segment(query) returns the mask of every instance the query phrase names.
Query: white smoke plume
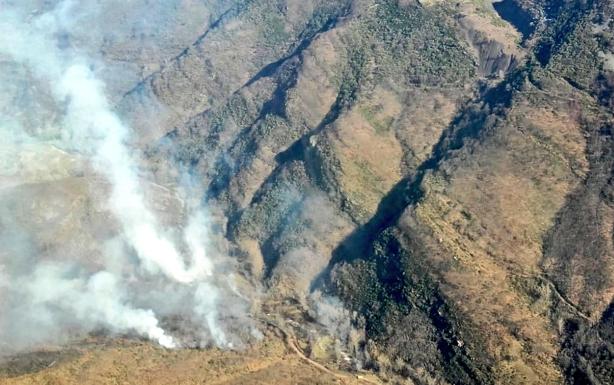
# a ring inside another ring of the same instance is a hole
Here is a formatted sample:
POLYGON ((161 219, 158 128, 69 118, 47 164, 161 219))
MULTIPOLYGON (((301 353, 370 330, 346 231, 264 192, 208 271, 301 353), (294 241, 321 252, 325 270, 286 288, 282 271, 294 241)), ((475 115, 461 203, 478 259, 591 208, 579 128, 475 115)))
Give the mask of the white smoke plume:
MULTIPOLYGON (((26 178, 25 168, 34 168, 44 175, 46 166, 65 158, 91 166, 94 175, 103 177, 109 187, 105 195, 111 215, 118 224, 120 236, 104 239, 106 245, 100 253, 73 260, 59 249, 51 259, 42 261, 37 254, 40 250, 30 245, 30 238, 38 236, 12 218, 18 210, 10 204, 10 198, 1 204, 0 237, 0 347, 9 350, 40 343, 57 342, 59 336, 83 333, 102 327, 117 333, 136 333, 169 348, 180 346, 185 336, 174 336, 163 328, 160 316, 188 318, 196 335, 188 336, 193 341, 227 347, 237 343, 224 323, 223 318, 246 319, 247 300, 236 294, 231 262, 212 246, 206 212, 197 204, 188 204, 184 222, 170 229, 158 219, 159 214, 150 207, 138 152, 131 144, 133 134, 114 111, 95 69, 97 63, 78 48, 59 44, 57 38, 70 29, 89 27, 79 24, 79 9, 90 2, 62 1, 47 11, 30 14, 17 5, 0 2, 0 62, 23 75, 24 83, 16 85, 7 77, 0 78, 0 85, 10 94, 18 94, 28 88, 35 90, 27 103, 19 106, 20 96, 0 98, 0 172, 13 177, 0 180, 0 193, 11 194, 10 189, 33 182, 26 178), (53 158, 46 157, 51 146, 60 154, 53 158), (53 140, 43 139, 45 132, 53 140), (24 156, 29 151, 37 156, 24 156), (30 127, 23 125, 26 118, 30 127)), ((75 234, 70 237, 78 243, 80 234, 75 234)), ((42 190, 41 194, 54 194, 58 192, 42 190)), ((49 174, 41 178, 60 178, 49 174)))

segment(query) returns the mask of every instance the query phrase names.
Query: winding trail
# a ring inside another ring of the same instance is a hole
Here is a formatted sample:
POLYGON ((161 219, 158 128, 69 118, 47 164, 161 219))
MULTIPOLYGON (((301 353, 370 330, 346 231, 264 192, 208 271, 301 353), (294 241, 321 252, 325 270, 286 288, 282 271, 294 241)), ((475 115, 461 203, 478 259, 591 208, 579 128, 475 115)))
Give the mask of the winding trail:
POLYGON ((299 356, 299 358, 308 364, 327 374, 331 375, 345 383, 348 381, 355 381, 357 380, 363 383, 380 385, 381 382, 364 377, 360 375, 352 375, 344 374, 334 371, 319 363, 311 359, 304 354, 302 350, 298 347, 296 339, 293 334, 287 331, 282 327, 271 321, 267 320, 264 322, 269 326, 277 330, 281 333, 288 348, 299 356))
POLYGON ((553 292, 560 301, 564 303, 570 308, 571 308, 576 315, 584 319, 590 323, 592 321, 589 315, 583 312, 573 303, 563 295, 552 281, 543 275, 538 275, 537 278, 544 282, 551 288, 553 292))
POLYGON ((581 311, 576 305, 563 295, 554 283, 548 277, 543 274, 519 273, 512 273, 512 275, 518 277, 526 279, 536 279, 546 284, 551 289, 553 294, 557 297, 557 299, 563 303, 577 316, 585 320, 590 323, 594 322, 589 315, 581 311))

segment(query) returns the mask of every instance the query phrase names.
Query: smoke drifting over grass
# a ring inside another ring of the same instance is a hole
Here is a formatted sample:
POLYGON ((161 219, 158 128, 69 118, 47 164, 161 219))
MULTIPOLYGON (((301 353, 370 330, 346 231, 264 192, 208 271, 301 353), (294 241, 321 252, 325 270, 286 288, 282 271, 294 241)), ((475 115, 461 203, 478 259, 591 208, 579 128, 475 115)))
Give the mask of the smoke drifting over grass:
MULTIPOLYGON (((0 16, 0 65, 16 69, 17 78, 2 77, 2 88, 10 94, 0 99, 0 129, 3 136, 0 149, 0 192, 3 196, 19 194, 19 187, 48 180, 59 183, 73 174, 63 162, 88 164, 77 171, 79 178, 92 179, 102 176, 108 185, 106 193, 84 198, 94 200, 101 196, 108 200, 106 207, 112 218, 109 223, 117 222, 118 234, 109 235, 99 253, 75 257, 58 246, 52 251, 41 250, 33 240, 39 236, 14 216, 21 210, 14 207, 15 199, 2 199, 0 231, 0 349, 11 352, 37 344, 60 341, 70 334, 82 334, 101 327, 116 333, 137 333, 170 348, 188 344, 214 343, 223 347, 233 347, 239 342, 230 329, 237 323, 246 326, 248 301, 236 291, 231 263, 216 246, 210 234, 207 213, 191 199, 181 209, 187 213, 170 229, 158 219, 159 213, 150 208, 146 178, 138 167, 142 163, 135 148, 130 145, 133 134, 113 110, 92 62, 78 47, 64 43, 66 31, 92 26, 78 24, 89 2, 62 1, 50 9, 31 14, 26 6, 4 4, 0 16), (162 327, 162 317, 179 317, 189 325, 172 335, 162 327), (38 170, 38 176, 33 177, 25 171, 25 167, 38 170), (54 167, 68 174, 50 176, 54 167), (25 150, 35 154, 24 161, 25 150)), ((41 194, 50 194, 49 199, 63 199, 57 193, 42 186, 41 194)), ((77 240, 82 235, 75 233, 70 236, 77 240)), ((67 210, 74 210, 74 205, 69 204, 67 210)))

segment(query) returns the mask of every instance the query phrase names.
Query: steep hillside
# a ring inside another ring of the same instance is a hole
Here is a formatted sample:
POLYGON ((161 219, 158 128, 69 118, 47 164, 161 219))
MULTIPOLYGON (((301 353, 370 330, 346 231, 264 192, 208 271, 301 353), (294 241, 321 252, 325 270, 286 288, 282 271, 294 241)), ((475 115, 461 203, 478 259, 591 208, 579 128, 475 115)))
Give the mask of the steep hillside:
MULTIPOLYGON (((154 372, 181 373, 184 383, 208 382, 198 365, 224 383, 290 383, 364 383, 361 379, 342 371, 365 369, 389 383, 442 384, 608 384, 614 376, 613 324, 614 266, 614 9, 610 0, 504 0, 493 5, 490 1, 338 0, 236 0, 206 2, 207 16, 197 16, 156 51, 120 46, 107 39, 101 47, 91 45, 106 60, 130 61, 141 67, 140 79, 129 84, 109 81, 117 109, 138 133, 137 144, 146 155, 143 167, 155 175, 150 198, 169 224, 182 215, 180 199, 171 192, 180 174, 190 174, 193 189, 212 212, 226 251, 237 261, 243 285, 259 293, 253 307, 255 321, 268 332, 244 352, 194 351, 160 351, 146 344, 75 349, 79 353, 34 372, 0 370, 9 383, 78 383, 83 377, 134 382, 133 368, 145 366, 154 372), (328 325, 317 310, 322 294, 342 300, 336 306, 353 330, 342 333, 328 325), (199 22, 198 34, 186 27, 199 22)), ((90 192, 105 193, 105 183, 88 176, 76 154, 53 153, 55 173, 30 172, 32 183, 12 186, 9 172, 2 174, 0 196, 13 202, 9 216, 38 235, 36 244, 50 256, 59 244, 68 256, 87 255, 94 263, 102 239, 118 226, 90 192), (40 207, 59 216, 41 214, 40 207)))

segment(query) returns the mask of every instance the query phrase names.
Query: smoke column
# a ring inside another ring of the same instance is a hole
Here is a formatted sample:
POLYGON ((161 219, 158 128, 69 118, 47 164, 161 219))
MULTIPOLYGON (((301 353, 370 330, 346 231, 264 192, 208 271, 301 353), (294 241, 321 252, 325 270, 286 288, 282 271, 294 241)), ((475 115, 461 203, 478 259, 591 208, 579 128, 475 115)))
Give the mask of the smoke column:
MULTIPOLYGON (((117 249, 116 254, 131 250, 138 257, 137 272, 128 277, 116 268, 118 259, 121 265, 130 262, 129 256, 113 255, 98 262, 102 268, 91 274, 72 262, 39 262, 31 271, 17 275, 7 270, 6 262, 0 253, 0 296, 4 289, 7 304, 0 299, 0 324, 20 322, 50 332, 72 323, 85 330, 103 326, 115 332, 135 332, 170 348, 178 346, 178 342, 161 328, 156 312, 159 306, 161 312, 168 314, 179 308, 184 312, 186 307, 208 339, 221 346, 231 345, 219 319, 218 302, 232 295, 224 286, 232 284, 230 272, 216 273, 219 262, 209 256, 207 248, 208 236, 205 213, 197 207, 188 216, 177 237, 164 230, 154 212, 148 207, 137 165, 141 163, 135 150, 130 147, 131 131, 113 111, 105 94, 104 84, 97 78, 87 57, 73 49, 58 48, 57 38, 78 8, 80 2, 62 1, 48 12, 35 16, 21 14, 16 10, 0 10, 0 59, 9 60, 27 69, 35 80, 47 85, 56 104, 62 111, 61 126, 62 140, 57 144, 83 155, 96 171, 110 183, 109 208, 121 227, 121 237, 126 247, 117 249), (130 280, 140 280, 145 284, 153 283, 162 292, 157 296, 144 293, 130 294, 130 280), (160 303, 160 297, 170 301, 183 301, 179 304, 160 303), (148 308, 136 306, 130 301, 139 302, 148 308)), ((14 127, 9 116, 1 116, 2 133, 8 135, 14 127)), ((0 342, 4 339, 11 341, 0 330, 0 342)), ((30 141, 38 140, 23 134, 30 141)))
POLYGON ((84 130, 79 132, 95 151, 94 160, 97 168, 107 176, 113 187, 111 201, 113 211, 121 221, 127 239, 136 251, 146 269, 151 273, 163 272, 170 279, 183 283, 189 283, 210 275, 212 266, 200 244, 201 240, 193 238, 197 234, 190 225, 185 233, 185 240, 189 247, 192 258, 191 266, 187 267, 177 249, 171 241, 162 235, 155 217, 144 204, 144 195, 138 182, 138 177, 135 172, 135 163, 126 144, 128 130, 111 111, 102 92, 102 88, 89 69, 83 65, 72 62, 62 75, 56 91, 60 100, 68 100, 68 126, 84 130))

